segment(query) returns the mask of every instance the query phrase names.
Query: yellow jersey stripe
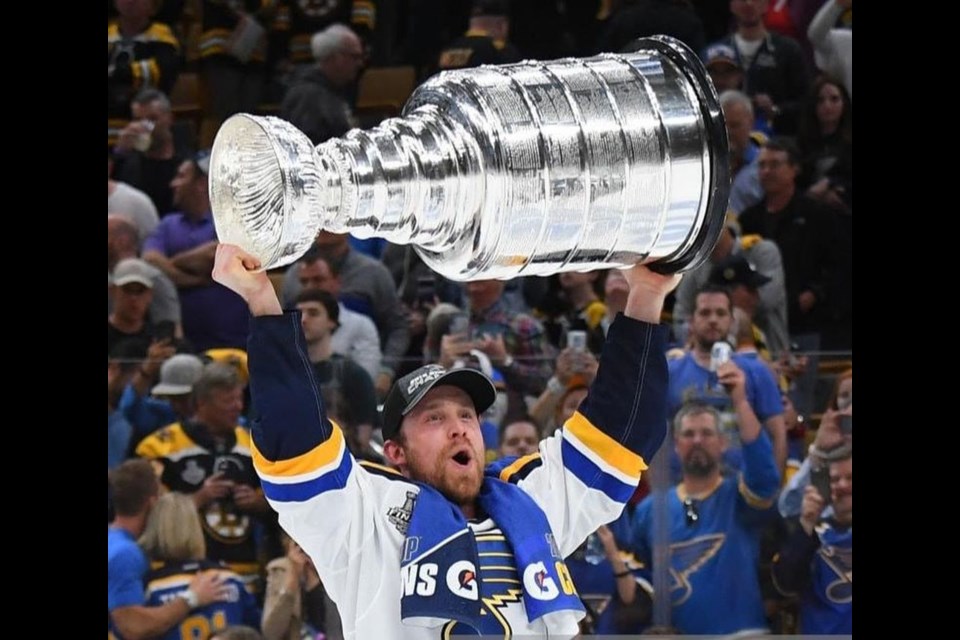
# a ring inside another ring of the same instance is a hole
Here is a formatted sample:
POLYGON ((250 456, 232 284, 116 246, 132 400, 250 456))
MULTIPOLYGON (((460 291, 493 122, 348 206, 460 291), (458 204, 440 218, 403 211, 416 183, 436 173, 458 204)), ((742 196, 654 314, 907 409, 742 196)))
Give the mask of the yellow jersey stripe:
POLYGON ((605 462, 616 469, 632 478, 639 478, 642 472, 648 468, 642 457, 631 451, 591 424, 589 420, 579 412, 575 412, 573 416, 565 423, 564 429, 568 431, 605 462))
POLYGON ((772 498, 763 498, 752 492, 746 484, 741 473, 739 478, 738 487, 739 492, 748 505, 757 509, 766 509, 773 505, 774 499, 772 498))
POLYGON ((268 460, 260 453, 256 445, 252 443, 252 455, 256 468, 263 474, 275 477, 297 476, 305 474, 333 463, 340 455, 344 447, 344 440, 342 430, 335 422, 331 421, 332 433, 328 439, 311 450, 293 458, 275 461, 268 460))

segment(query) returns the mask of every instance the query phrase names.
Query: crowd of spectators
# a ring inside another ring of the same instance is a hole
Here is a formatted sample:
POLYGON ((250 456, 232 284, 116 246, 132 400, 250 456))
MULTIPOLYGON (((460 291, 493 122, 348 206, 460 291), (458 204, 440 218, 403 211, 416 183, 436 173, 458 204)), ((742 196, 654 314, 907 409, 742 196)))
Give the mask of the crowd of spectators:
MULTIPOLYGON (((669 399, 672 433, 656 463, 670 466, 659 483, 647 472, 623 516, 590 536, 570 560, 588 611, 584 631, 622 633, 667 629, 682 634, 772 633, 852 633, 852 0, 584 0, 580 2, 537 0, 109 0, 108 5, 108 395, 109 547, 108 624, 115 637, 266 638, 339 637, 338 615, 307 555, 285 535, 265 499, 252 464, 246 362, 247 309, 240 298, 210 278, 217 242, 208 189, 210 133, 234 112, 272 113, 293 122, 317 144, 358 126, 357 81, 368 67, 411 66, 419 82, 445 69, 622 51, 636 37, 669 33, 698 52, 717 90, 729 134, 732 189, 724 230, 708 261, 685 276, 662 320, 672 328, 669 399), (171 96, 180 73, 200 77, 203 99, 202 126, 177 116, 171 96), (733 349, 728 363, 712 359, 713 346, 726 340, 733 349), (668 523, 666 535, 653 526, 657 509, 668 523)), ((299 261, 271 275, 284 306, 299 309, 310 358, 328 413, 337 419, 356 458, 384 464, 377 408, 393 381, 425 363, 478 368, 493 378, 499 397, 481 419, 488 460, 528 454, 573 414, 593 378, 608 326, 626 300, 626 284, 617 270, 457 283, 427 270, 412 248, 323 231, 299 261)))

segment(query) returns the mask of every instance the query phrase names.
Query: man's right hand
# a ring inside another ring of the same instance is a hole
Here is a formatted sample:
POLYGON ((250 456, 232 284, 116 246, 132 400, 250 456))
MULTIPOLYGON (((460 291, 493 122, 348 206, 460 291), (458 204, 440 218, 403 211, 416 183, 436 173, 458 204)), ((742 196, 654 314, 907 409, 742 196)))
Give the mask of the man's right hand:
POLYGON ((282 309, 274 287, 266 273, 261 270, 261 262, 236 245, 220 244, 217 248, 212 274, 213 280, 221 284, 241 296, 247 303, 252 315, 282 315, 282 309))

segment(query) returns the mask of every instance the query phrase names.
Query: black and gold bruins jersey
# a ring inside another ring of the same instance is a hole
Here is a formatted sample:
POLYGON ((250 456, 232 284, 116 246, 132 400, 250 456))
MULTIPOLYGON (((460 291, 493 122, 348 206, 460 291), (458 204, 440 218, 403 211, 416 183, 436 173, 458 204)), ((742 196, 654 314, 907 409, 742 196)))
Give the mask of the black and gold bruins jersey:
POLYGON ((375 26, 376 10, 374 0, 280 0, 274 27, 275 32, 285 41, 284 50, 290 61, 295 64, 312 63, 313 59, 310 43, 312 36, 316 33, 335 23, 347 24, 363 40, 368 40, 375 26))
MULTIPOLYGON (((242 427, 235 427, 232 437, 223 441, 217 441, 208 435, 203 425, 187 422, 170 424, 148 436, 136 447, 136 455, 157 462, 161 482, 168 490, 191 494, 199 490, 208 477, 221 472, 236 483, 249 485, 259 490, 260 482, 252 463, 249 432, 242 427)), ((200 514, 207 546, 207 557, 213 560, 223 560, 237 573, 246 577, 258 574, 256 541, 254 534, 254 520, 250 515, 239 510, 230 497, 210 503, 201 510, 200 514)))
POLYGON ((130 103, 136 93, 145 88, 157 88, 169 95, 177 78, 181 64, 181 45, 169 26, 159 22, 153 22, 142 32, 131 38, 123 37, 115 20, 108 23, 108 145, 114 143, 118 133, 130 120, 130 103))

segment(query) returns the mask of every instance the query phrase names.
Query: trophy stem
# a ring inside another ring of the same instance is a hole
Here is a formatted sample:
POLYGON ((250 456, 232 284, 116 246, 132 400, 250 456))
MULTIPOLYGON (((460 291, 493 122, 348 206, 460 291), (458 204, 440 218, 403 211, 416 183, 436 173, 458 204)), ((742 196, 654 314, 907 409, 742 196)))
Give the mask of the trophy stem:
POLYGON ((325 229, 337 233, 350 233, 360 238, 379 237, 397 244, 411 244, 435 252, 447 251, 473 229, 483 197, 483 175, 481 154, 478 145, 461 125, 445 117, 435 105, 426 105, 404 118, 392 118, 369 130, 352 130, 344 138, 330 140, 316 147, 317 155, 334 167, 339 177, 341 203, 337 216, 325 223, 325 229))

